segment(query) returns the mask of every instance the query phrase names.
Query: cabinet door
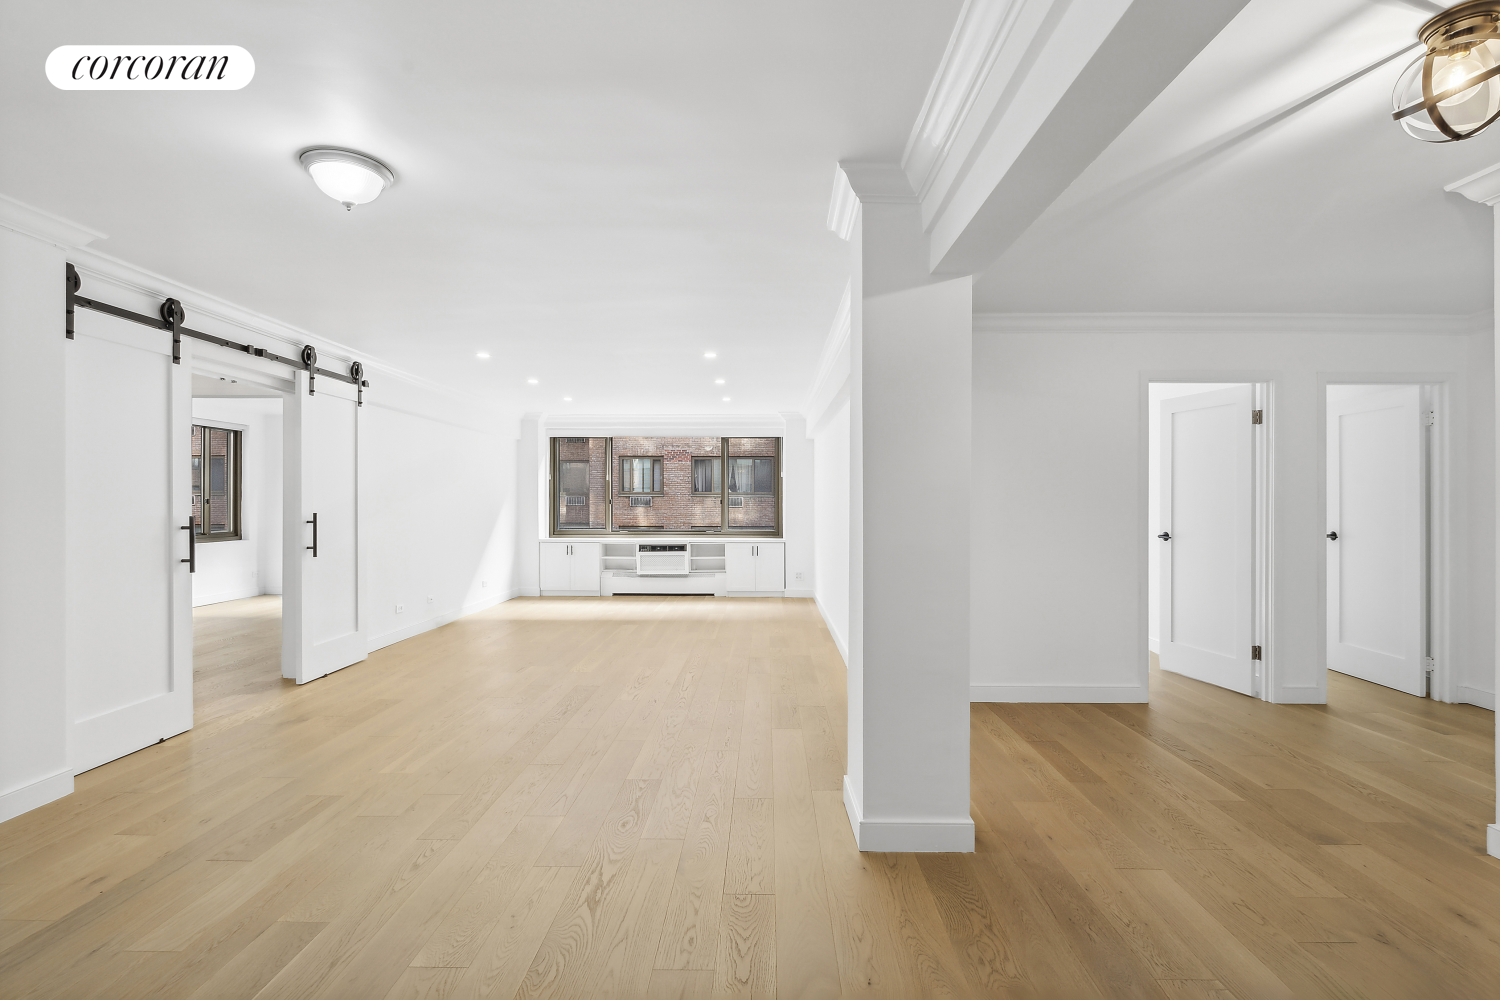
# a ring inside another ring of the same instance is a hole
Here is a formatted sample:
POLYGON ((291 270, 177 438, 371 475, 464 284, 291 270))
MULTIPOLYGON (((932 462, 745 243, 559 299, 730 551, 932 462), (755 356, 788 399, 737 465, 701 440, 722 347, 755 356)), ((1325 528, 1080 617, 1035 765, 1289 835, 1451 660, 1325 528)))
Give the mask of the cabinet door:
POLYGON ((756 589, 756 560, 753 554, 754 545, 747 543, 725 543, 727 579, 726 588, 730 591, 752 591, 756 589))
POLYGON ((572 543, 571 582, 568 589, 596 594, 600 592, 602 563, 602 543, 572 543))
POLYGON ((544 542, 541 546, 540 573, 540 589, 544 591, 563 591, 572 589, 571 572, 571 558, 569 554, 570 543, 544 542))
POLYGON ((756 591, 783 591, 785 587, 784 544, 756 544, 755 549, 757 554, 754 560, 756 576, 756 591))

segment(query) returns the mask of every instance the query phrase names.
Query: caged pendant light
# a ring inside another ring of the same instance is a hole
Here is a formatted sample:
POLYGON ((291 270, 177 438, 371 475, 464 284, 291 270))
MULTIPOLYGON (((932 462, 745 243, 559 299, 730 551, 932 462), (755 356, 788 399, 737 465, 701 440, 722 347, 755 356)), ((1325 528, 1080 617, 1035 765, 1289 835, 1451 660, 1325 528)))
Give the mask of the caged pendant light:
POLYGON ((1403 71, 1394 89, 1392 115, 1412 137, 1431 142, 1459 141, 1479 134, 1500 116, 1500 0, 1478 0, 1457 5, 1428 20, 1417 33, 1427 51, 1403 71))

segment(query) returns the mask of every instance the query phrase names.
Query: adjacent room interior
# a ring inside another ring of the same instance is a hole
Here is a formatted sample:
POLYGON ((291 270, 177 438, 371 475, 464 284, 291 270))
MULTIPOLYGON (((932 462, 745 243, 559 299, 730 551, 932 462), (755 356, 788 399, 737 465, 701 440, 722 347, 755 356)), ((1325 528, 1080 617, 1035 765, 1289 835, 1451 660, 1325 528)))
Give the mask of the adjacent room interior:
POLYGON ((1496 811, 1496 218, 1499 189, 1500 0, 948 0, 742 7, 641 4, 369 6, 0 3, 0 478, 0 996, 47 1000, 989 997, 1030 998, 1494 997, 1500 990, 1500 823, 1496 811))

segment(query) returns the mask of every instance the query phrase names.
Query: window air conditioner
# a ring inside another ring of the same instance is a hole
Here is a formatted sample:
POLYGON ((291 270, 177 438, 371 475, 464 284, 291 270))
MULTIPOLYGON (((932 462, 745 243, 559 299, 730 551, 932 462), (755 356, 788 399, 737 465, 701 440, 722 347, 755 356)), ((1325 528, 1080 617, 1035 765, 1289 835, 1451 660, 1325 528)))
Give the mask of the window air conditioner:
POLYGON ((652 506, 652 496, 631 496, 629 499, 629 507, 648 507, 652 506))
POLYGON ((637 547, 637 576, 687 576, 689 572, 689 557, 687 543, 643 544, 637 547))

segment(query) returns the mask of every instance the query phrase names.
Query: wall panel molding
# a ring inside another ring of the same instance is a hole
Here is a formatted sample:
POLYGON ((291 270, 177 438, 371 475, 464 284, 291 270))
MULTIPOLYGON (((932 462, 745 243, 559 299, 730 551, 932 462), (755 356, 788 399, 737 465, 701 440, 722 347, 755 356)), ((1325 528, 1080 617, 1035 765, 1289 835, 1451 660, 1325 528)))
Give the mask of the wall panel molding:
POLYGON ((1488 333, 1494 329, 1490 312, 1470 314, 1304 314, 1282 313, 1018 313, 978 312, 974 314, 974 334, 1045 333, 1179 333, 1202 334, 1228 333, 1365 334, 1403 334, 1462 335, 1488 333))

